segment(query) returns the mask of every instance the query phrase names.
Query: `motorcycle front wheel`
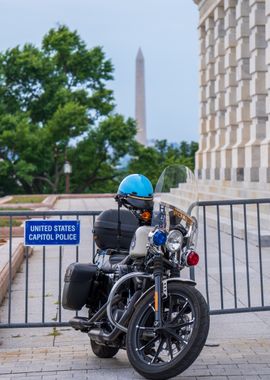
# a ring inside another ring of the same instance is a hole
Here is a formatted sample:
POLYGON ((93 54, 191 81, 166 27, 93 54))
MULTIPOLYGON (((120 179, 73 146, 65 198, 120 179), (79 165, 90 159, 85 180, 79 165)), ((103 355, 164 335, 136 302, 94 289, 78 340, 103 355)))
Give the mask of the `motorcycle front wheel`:
POLYGON ((162 326, 158 329, 154 324, 155 320, 154 301, 154 289, 150 292, 139 303, 133 315, 128 327, 126 347, 129 360, 136 371, 147 379, 162 380, 171 378, 181 373, 191 365, 201 352, 207 338, 209 327, 209 312, 208 307, 203 297, 195 287, 177 282, 170 282, 167 288, 167 297, 163 298, 162 307, 162 326))

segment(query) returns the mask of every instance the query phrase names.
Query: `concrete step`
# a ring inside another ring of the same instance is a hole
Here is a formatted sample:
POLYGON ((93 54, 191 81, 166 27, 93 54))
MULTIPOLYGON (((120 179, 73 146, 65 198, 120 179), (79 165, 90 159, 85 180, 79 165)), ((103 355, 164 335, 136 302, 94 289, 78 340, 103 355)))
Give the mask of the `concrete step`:
MULTIPOLYGON (((206 184, 200 181, 198 183, 198 190, 199 200, 215 200, 238 199, 247 199, 270 198, 270 192, 267 188, 263 190, 261 189, 259 190, 246 188, 223 186, 225 187, 215 184, 206 184)), ((180 184, 178 188, 171 189, 171 193, 180 195, 185 194, 190 194, 190 189, 188 184, 180 184)), ((190 197, 190 195, 187 196, 190 197)))
POLYGON ((253 191, 258 191, 258 192, 262 191, 266 191, 270 192, 270 183, 266 184, 262 184, 258 182, 251 182, 253 183, 247 182, 235 182, 231 181, 213 180, 197 180, 198 185, 215 186, 217 186, 223 189, 224 188, 232 188, 245 189, 253 191))
MULTIPOLYGON (((218 189, 216 188, 216 192, 204 191, 201 189, 199 189, 198 194, 198 200, 201 201, 225 200, 237 199, 235 200, 247 199, 247 197, 240 196, 228 197, 227 193, 218 192, 218 189)), ((194 200, 194 196, 189 190, 187 185, 181 185, 177 188, 171 189, 171 193, 174 195, 184 199, 184 200, 188 200, 192 201, 194 200)), ((260 198, 269 198, 269 203, 259 205, 261 215, 262 214, 267 214, 267 217, 270 213, 270 198, 268 193, 266 192, 261 194, 260 198), (268 197, 265 196, 268 194, 268 197)), ((257 212, 257 208, 256 204, 246 206, 250 211, 257 212)), ((253 198, 258 199, 258 197, 254 197, 253 198)))
MULTIPOLYGON (((198 191, 198 199, 206 201, 207 200, 226 200, 231 199, 233 198, 227 198, 229 197, 225 194, 220 193, 218 192, 214 192, 206 191, 202 192, 200 188, 198 191)), ((180 197, 184 196, 186 198, 192 198, 192 195, 187 188, 180 187, 178 188, 171 189, 171 193, 180 197)), ((232 199, 240 199, 240 197, 235 197, 232 199)))
POLYGON ((232 186, 213 183, 205 183, 205 181, 198 181, 198 189, 201 194, 208 193, 214 193, 221 194, 228 197, 229 199, 236 198, 247 198, 251 199, 256 198, 270 198, 270 190, 266 184, 263 188, 255 188, 242 186, 242 187, 234 185, 232 186))
MULTIPOLYGON (((259 245, 258 230, 251 225, 247 225, 247 230, 246 232, 244 224, 234 219, 233 224, 233 236, 237 238, 244 239, 247 231, 247 240, 248 242, 257 246, 259 245)), ((220 231, 229 234, 227 235, 232 235, 231 226, 231 219, 220 215, 220 231)), ((270 247, 270 229, 263 228, 263 225, 260 231, 261 247, 270 247)), ((207 214, 207 227, 211 227, 217 229, 217 218, 215 215, 207 214)), ((200 226, 203 222, 202 220, 202 216, 200 216, 200 226)))
MULTIPOLYGON (((247 205, 246 208, 246 217, 248 225, 251 225, 257 228, 257 213, 255 208, 251 205, 247 205)), ((244 207, 241 205, 234 205, 232 208, 232 216, 234 221, 244 222, 244 207)), ((219 206, 219 212, 220 216, 223 216, 229 219, 230 219, 231 215, 230 208, 229 206, 219 206)), ((264 213, 260 212, 259 216, 260 218, 260 222, 261 226, 269 226, 269 214, 264 213)), ((217 207, 213 206, 208 206, 210 207, 206 207, 206 210, 207 214, 216 215, 217 215, 217 207)))

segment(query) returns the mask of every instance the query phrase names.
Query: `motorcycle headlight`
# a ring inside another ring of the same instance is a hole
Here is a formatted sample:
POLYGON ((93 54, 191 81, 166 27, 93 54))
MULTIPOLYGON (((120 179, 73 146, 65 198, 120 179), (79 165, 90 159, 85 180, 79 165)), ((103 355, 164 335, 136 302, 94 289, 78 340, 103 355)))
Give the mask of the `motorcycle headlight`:
POLYGON ((183 234, 178 230, 173 230, 169 232, 167 239, 166 245, 167 249, 171 252, 176 252, 181 249, 183 242, 183 234))

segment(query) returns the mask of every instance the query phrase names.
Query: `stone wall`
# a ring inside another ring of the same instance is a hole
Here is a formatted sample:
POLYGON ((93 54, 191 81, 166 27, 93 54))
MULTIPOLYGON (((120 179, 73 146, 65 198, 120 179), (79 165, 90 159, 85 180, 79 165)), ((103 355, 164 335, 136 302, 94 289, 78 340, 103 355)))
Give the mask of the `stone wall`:
POLYGON ((254 183, 270 183, 270 34, 270 0, 194 0, 198 7, 200 15, 199 29, 200 59, 200 143, 196 158, 196 172, 199 179, 254 183))

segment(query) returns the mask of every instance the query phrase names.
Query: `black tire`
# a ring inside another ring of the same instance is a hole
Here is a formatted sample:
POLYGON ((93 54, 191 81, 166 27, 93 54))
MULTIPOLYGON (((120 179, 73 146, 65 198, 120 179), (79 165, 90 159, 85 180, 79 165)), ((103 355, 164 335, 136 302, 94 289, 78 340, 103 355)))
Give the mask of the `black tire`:
POLYGON ((206 341, 209 329, 209 312, 208 307, 203 297, 197 289, 190 285, 180 283, 175 281, 167 284, 168 296, 163 301, 163 320, 164 328, 158 330, 154 328, 154 289, 143 298, 137 307, 128 326, 127 339, 127 352, 129 360, 136 371, 147 379, 162 380, 171 378, 181 373, 191 365, 200 353, 206 341), (163 360, 166 353, 168 360, 163 360))
POLYGON ((102 345, 90 339, 91 347, 93 352, 97 357, 102 358, 111 358, 115 356, 118 353, 119 349, 120 348, 102 345))

